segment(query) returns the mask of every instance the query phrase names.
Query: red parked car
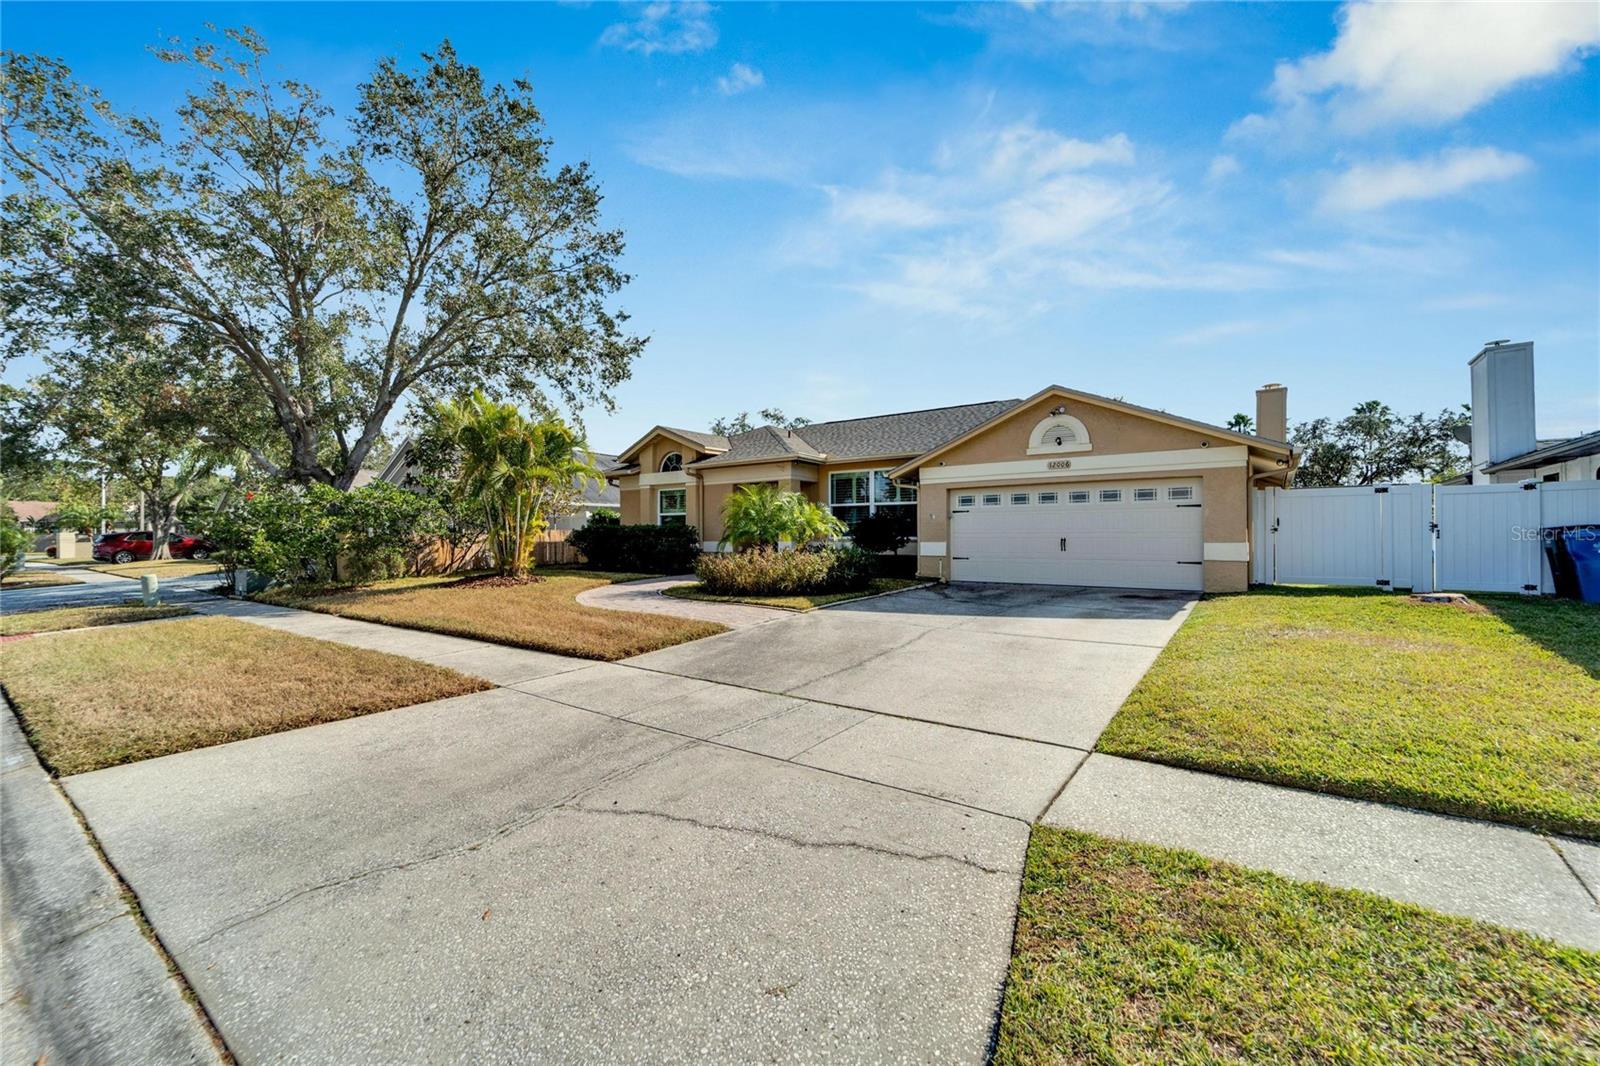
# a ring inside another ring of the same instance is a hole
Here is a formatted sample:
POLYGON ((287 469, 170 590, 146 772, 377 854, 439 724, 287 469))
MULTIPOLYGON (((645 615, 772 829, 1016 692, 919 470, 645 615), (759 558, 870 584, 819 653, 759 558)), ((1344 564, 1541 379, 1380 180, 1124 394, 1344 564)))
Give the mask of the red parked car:
MULTIPOLYGON (((96 560, 126 563, 150 558, 153 548, 153 531, 127 531, 103 534, 95 537, 91 553, 96 560)), ((171 557, 207 560, 214 549, 211 543, 197 537, 173 534, 168 537, 168 549, 171 557)))

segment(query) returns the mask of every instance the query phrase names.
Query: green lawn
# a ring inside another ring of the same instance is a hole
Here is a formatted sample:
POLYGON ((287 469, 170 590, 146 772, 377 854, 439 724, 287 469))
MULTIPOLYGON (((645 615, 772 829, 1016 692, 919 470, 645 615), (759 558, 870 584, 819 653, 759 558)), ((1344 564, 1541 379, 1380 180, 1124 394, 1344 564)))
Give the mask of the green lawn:
POLYGON ((1203 600, 1121 708, 1097 746, 1103 752, 1305 788, 1600 838, 1600 606, 1512 596, 1478 596, 1481 609, 1416 604, 1404 596, 1368 590, 1278 588, 1203 600))
POLYGON ((43 761, 57 774, 74 773, 493 688, 488 681, 403 657, 302 637, 224 618, 186 618, 155 626, 116 626, 6 644, 0 659, 0 681, 43 761))
POLYGON ((170 605, 150 607, 130 604, 122 606, 105 606, 61 608, 19 613, 7 613, 0 617, 0 635, 10 636, 25 633, 43 633, 161 619, 191 614, 188 607, 170 605))
POLYGON ((790 610, 803 611, 827 605, 909 588, 930 583, 926 579, 906 578, 877 578, 872 581, 866 589, 852 592, 760 596, 756 595, 720 595, 708 593, 698 584, 676 586, 663 590, 665 595, 685 599, 713 602, 746 604, 790 610))
POLYGON ((646 575, 540 568, 543 581, 509 587, 477 582, 457 576, 400 579, 363 587, 322 591, 275 589, 258 596, 263 601, 368 621, 459 636, 571 656, 603 660, 620 659, 726 631, 722 625, 666 615, 611 610, 576 603, 575 595, 590 588, 646 575))
POLYGON ((1000 1064, 1229 1062, 1363 1064, 1593 1062, 1600 1049, 1600 956, 1470 920, 1447 917, 1410 905, 1214 862, 1193 854, 1036 825, 1030 843, 994 1061, 1000 1064))

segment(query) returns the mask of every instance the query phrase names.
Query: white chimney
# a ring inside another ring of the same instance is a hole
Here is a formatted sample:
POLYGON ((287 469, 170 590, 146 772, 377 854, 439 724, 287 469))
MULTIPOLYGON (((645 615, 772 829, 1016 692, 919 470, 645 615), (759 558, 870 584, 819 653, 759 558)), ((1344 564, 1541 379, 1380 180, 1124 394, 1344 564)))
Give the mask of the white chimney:
POLYGON ((1471 377, 1471 463, 1474 483, 1480 480, 1479 472, 1485 466, 1534 450, 1537 445, 1535 425, 1533 342, 1496 342, 1488 345, 1469 362, 1471 377))

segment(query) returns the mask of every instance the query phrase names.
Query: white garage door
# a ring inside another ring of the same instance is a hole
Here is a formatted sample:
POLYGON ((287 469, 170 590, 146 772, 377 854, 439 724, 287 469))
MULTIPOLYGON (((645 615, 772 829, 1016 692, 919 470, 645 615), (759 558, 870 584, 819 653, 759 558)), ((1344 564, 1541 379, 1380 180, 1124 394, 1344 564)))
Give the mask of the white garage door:
POLYGON ((1203 541, 1201 483, 1197 480, 1164 480, 1160 481, 989 488, 951 493, 952 579, 959 581, 1056 584, 1163 589, 1201 590, 1203 541))

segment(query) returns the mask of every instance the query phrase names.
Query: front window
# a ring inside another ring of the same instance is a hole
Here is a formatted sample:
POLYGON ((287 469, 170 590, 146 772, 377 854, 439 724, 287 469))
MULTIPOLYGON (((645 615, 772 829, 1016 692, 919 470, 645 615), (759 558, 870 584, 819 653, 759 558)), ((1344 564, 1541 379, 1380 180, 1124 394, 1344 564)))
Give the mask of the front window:
POLYGON ((830 474, 828 504, 833 514, 851 528, 869 515, 885 511, 902 519, 909 530, 915 530, 916 486, 898 485, 889 479, 887 469, 830 474))
POLYGON ((681 453, 677 452, 671 452, 664 457, 660 465, 660 472, 677 472, 683 470, 683 461, 681 453))
POLYGON ((658 491, 658 525, 686 525, 686 489, 668 489, 658 491))

